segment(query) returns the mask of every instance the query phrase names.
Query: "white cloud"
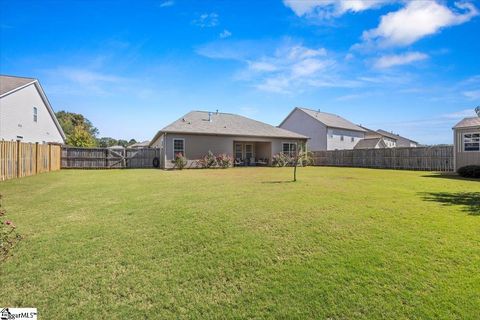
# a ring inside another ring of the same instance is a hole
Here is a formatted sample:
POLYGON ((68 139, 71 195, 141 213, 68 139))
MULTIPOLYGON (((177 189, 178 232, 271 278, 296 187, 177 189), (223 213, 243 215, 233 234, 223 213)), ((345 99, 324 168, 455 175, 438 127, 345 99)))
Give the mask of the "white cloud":
POLYGON ((470 3, 455 3, 456 9, 451 9, 446 6, 435 1, 410 1, 401 9, 397 11, 389 13, 381 17, 380 23, 378 27, 364 32, 362 36, 365 44, 377 44, 381 46, 406 46, 411 44, 426 36, 434 34, 446 27, 462 24, 468 21, 478 14, 478 11, 474 5, 470 3))
POLYGON ((305 17, 326 19, 340 16, 348 12, 354 13, 376 8, 380 7, 388 3, 397 2, 394 0, 284 0, 284 5, 290 8, 298 17, 305 17))
POLYGON ((159 5, 159 7, 163 8, 168 7, 170 7, 174 5, 176 3, 172 0, 165 0, 167 1, 162 1, 159 5))
POLYGON ((232 34, 231 32, 226 29, 222 31, 219 35, 219 37, 223 39, 226 38, 230 37, 232 34))
POLYGON ((375 67, 380 69, 389 68, 394 66, 403 65, 409 64, 414 62, 424 60, 428 58, 428 55, 420 52, 408 52, 408 53, 392 55, 386 55, 378 58, 374 64, 375 67))
POLYGON ((218 25, 219 23, 218 14, 214 13, 206 13, 202 14, 196 19, 192 21, 193 24, 198 26, 202 28, 214 27, 218 25))
POLYGON ((473 108, 471 109, 467 109, 453 112, 441 115, 440 118, 450 119, 457 120, 463 119, 463 118, 475 116, 476 114, 473 108))
POLYGON ((469 91, 465 91, 461 93, 466 97, 471 100, 479 100, 480 98, 480 90, 473 90, 469 91))

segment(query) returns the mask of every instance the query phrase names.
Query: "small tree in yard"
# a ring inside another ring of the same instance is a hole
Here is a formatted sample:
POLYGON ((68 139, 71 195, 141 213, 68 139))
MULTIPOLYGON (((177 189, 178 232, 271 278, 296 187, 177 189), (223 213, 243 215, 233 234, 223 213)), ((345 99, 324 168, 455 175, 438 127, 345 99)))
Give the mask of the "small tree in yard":
POLYGON ((12 221, 5 218, 6 214, 6 210, 2 206, 2 196, 0 193, 0 261, 4 260, 8 255, 11 250, 15 245, 21 238, 21 237, 16 230, 16 226, 12 221))
POLYGON ((293 155, 292 165, 294 168, 293 177, 293 181, 296 182, 297 180, 297 166, 307 166, 312 164, 312 159, 310 154, 306 151, 306 147, 305 144, 302 144, 296 148, 294 156, 293 155))

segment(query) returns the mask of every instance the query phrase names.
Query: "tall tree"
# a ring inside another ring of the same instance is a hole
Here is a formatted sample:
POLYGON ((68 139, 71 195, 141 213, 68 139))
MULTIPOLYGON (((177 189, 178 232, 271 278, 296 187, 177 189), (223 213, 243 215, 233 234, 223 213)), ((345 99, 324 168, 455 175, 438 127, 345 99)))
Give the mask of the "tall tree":
POLYGON ((68 145, 80 147, 93 147, 97 145, 96 136, 98 133, 98 129, 86 118, 80 114, 63 111, 56 112, 56 116, 66 136, 68 145))

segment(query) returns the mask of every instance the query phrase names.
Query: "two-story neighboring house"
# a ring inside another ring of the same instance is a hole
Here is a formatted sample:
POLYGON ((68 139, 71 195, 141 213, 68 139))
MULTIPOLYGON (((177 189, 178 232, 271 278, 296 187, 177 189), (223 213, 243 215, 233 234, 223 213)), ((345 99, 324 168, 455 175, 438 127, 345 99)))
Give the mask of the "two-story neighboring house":
POLYGON ((65 135, 45 94, 40 84, 37 79, 2 75, 0 78, 0 140, 4 140, 8 141, 17 140, 24 142, 53 143, 65 143, 65 135))
POLYGON ((357 143, 365 137, 366 130, 355 124, 337 115, 313 110, 305 108, 300 108, 296 107, 282 122, 278 127, 310 137, 306 147, 311 151, 338 150, 353 149, 357 143))

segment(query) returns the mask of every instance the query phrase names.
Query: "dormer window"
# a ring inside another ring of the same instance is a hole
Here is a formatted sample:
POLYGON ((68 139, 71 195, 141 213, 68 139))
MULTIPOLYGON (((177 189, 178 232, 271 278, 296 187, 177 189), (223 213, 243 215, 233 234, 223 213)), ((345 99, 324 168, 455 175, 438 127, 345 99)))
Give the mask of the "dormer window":
POLYGON ((33 121, 36 122, 37 122, 38 118, 38 112, 37 107, 33 107, 33 121))

